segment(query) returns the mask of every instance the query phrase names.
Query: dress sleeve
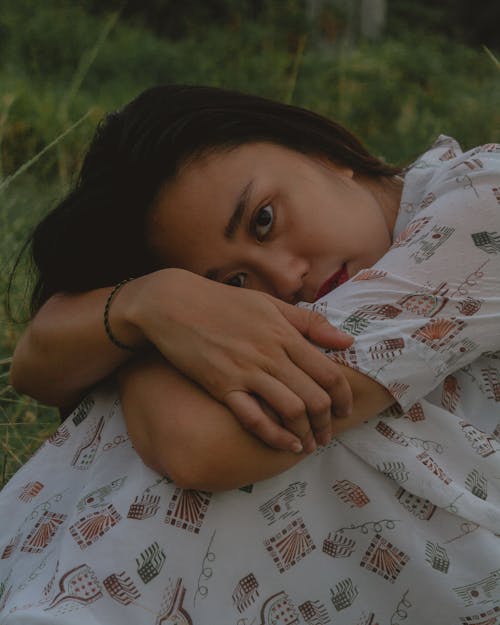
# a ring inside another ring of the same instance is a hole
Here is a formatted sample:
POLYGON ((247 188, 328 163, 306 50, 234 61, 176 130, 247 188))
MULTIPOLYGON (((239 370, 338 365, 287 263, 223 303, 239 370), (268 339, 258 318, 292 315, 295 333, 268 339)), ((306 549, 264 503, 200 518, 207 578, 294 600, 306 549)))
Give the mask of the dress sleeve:
POLYGON ((328 352, 332 358, 373 378, 389 390, 404 411, 434 389, 449 374, 467 365, 483 354, 500 351, 500 148, 489 145, 486 152, 477 149, 447 163, 427 182, 421 205, 383 258, 371 268, 360 271, 352 279, 311 306, 328 317, 333 324, 355 336, 353 348, 339 352, 328 352))

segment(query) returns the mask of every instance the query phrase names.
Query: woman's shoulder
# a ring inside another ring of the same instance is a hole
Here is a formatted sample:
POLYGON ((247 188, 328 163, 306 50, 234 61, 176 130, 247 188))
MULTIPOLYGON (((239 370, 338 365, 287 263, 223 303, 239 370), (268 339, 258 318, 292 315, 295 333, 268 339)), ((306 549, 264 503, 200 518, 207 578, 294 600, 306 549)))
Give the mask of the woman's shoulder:
POLYGON ((407 169, 404 175, 404 184, 399 214, 394 233, 395 237, 417 215, 432 205, 436 205, 436 200, 442 198, 451 192, 472 190, 479 200, 481 190, 487 189, 488 194, 497 192, 497 200, 500 204, 500 144, 490 143, 478 146, 464 152, 457 140, 445 135, 440 135, 430 148, 415 160, 407 169))
POLYGON ((488 143, 479 145, 464 152, 458 141, 452 137, 442 134, 437 137, 428 150, 423 153, 407 168, 407 173, 414 170, 437 169, 446 168, 451 162, 456 163, 456 162, 482 154, 487 158, 492 158, 497 161, 500 157, 500 143, 488 143))
POLYGON ((405 171, 405 186, 415 186, 421 189, 430 184, 436 184, 450 177, 456 178, 462 170, 469 172, 483 171, 495 173, 500 173, 500 144, 494 143, 482 144, 464 152, 459 143, 453 138, 446 135, 440 135, 428 150, 421 154, 405 171))

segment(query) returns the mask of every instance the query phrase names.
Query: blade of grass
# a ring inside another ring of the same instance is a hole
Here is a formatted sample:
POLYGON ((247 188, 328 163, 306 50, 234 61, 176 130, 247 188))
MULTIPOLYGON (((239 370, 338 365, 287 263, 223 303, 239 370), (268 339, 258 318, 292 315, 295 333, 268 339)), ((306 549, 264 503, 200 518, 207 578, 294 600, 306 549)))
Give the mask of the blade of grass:
POLYGON ((302 34, 299 39, 297 49, 294 56, 291 74, 288 82, 288 86, 287 93, 284 99, 286 104, 291 104, 297 83, 298 75, 303 58, 305 49, 307 42, 307 34, 302 34))
POLYGON ((6 482, 7 470, 7 455, 5 454, 3 455, 2 470, 2 474, 0 486, 0 490, 4 486, 6 482))
POLYGON ((1 152, 3 140, 4 133, 9 114, 10 109, 17 96, 9 94, 3 98, 4 108, 0 115, 0 183, 3 178, 3 171, 2 152, 1 152))
MULTIPOLYGON (((82 55, 80 62, 75 72, 69 88, 66 94, 62 99, 58 112, 58 117, 63 127, 69 123, 70 116, 69 113, 70 107, 91 67, 98 55, 107 38, 118 21, 122 9, 112 14, 103 27, 95 44, 87 54, 82 55)), ((63 145, 58 145, 58 158, 59 176, 62 188, 66 188, 68 181, 68 170, 66 152, 63 145)))
POLYGON ((483 49, 492 61, 495 66, 499 69, 500 69, 500 62, 496 57, 494 54, 487 46, 483 45, 483 49))
POLYGON ((118 21, 121 11, 121 9, 111 15, 105 24, 94 46, 88 53, 83 55, 73 77, 69 90, 63 98, 61 103, 60 110, 61 115, 67 114, 71 102, 78 92, 84 80, 107 38, 118 21))
POLYGON ((93 113, 93 109, 90 110, 51 142, 33 157, 16 170, 13 174, 4 179, 0 184, 0 192, 5 190, 13 181, 32 166, 51 149, 57 145, 69 134, 93 113))
POLYGON ((18 465, 19 465, 23 464, 19 456, 13 451, 11 446, 7 445, 2 441, 0 439, 0 444, 4 450, 5 453, 9 456, 13 458, 18 465))

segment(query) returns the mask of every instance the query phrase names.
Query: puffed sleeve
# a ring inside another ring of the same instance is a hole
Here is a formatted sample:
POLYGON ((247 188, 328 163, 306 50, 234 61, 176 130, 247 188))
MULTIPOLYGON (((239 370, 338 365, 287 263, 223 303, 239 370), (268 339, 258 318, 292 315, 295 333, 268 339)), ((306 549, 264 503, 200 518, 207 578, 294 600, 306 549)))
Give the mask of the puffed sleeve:
POLYGON ((449 374, 467 365, 483 354, 500 351, 500 146, 489 144, 429 167, 421 163, 410 176, 413 198, 419 197, 419 204, 404 202, 403 207, 411 204, 412 214, 385 256, 373 267, 361 271, 350 280, 311 306, 327 316, 333 324, 354 335, 355 343, 349 350, 328 353, 331 357, 373 378, 388 389, 404 410, 429 393, 449 374))

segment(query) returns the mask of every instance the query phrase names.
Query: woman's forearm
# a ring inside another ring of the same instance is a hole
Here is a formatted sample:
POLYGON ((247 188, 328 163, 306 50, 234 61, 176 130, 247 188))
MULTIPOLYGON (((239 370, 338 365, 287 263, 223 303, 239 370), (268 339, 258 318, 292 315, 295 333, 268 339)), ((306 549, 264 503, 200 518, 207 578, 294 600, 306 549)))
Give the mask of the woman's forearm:
MULTIPOLYGON (((203 389, 158 357, 124 367, 120 374, 121 399, 128 430, 135 448, 146 464, 160 473, 169 475, 176 483, 185 488, 214 491, 227 490, 272 477, 296 464, 306 456, 273 449, 242 428, 228 409, 208 395, 203 389)), ((335 435, 355 426, 390 406, 394 401, 386 389, 366 376, 344 367, 345 372, 354 391, 354 407, 352 416, 332 421, 335 435)))
POLYGON ((121 401, 128 431, 135 449, 146 464, 161 474, 167 475, 183 488, 213 491, 228 490, 270 477, 283 471, 300 461, 306 454, 297 454, 273 449, 242 428, 229 409, 206 393, 202 388, 179 372, 159 357, 124 367, 119 373, 121 401))
MULTIPOLYGON (((350 388, 336 365, 306 340, 331 349, 347 348, 353 339, 334 328, 319 314, 295 307, 262 293, 221 284, 184 270, 172 268, 159 270, 127 283, 116 293, 109 311, 110 326, 115 337, 129 346, 154 345, 161 354, 178 369, 201 385, 217 400, 227 404, 237 417, 269 444, 280 449, 314 448, 314 434, 320 443, 331 436, 329 415, 332 408, 337 414, 348 413, 351 401, 350 388), (262 397, 281 417, 285 427, 280 427, 268 419, 256 402, 249 404, 247 398, 252 395, 262 397)), ((70 408, 88 388, 107 376, 131 357, 131 352, 116 347, 106 335, 103 320, 104 307, 111 292, 110 287, 78 295, 55 295, 41 308, 21 339, 14 355, 11 380, 14 387, 44 403, 70 408)))
MULTIPOLYGON (((106 335, 103 322, 104 306, 112 288, 104 288, 81 294, 59 294, 54 296, 43 305, 20 339, 15 350, 11 372, 11 383, 20 392, 25 393, 46 404, 60 406, 70 406, 77 402, 86 389, 107 376, 131 357, 132 353, 114 346, 106 335)), ((126 310, 128 293, 124 290, 117 295, 111 311, 111 319, 113 330, 122 341, 138 347, 144 340, 139 331, 127 318, 126 310)), ((131 283, 126 290, 133 288, 131 283)))

